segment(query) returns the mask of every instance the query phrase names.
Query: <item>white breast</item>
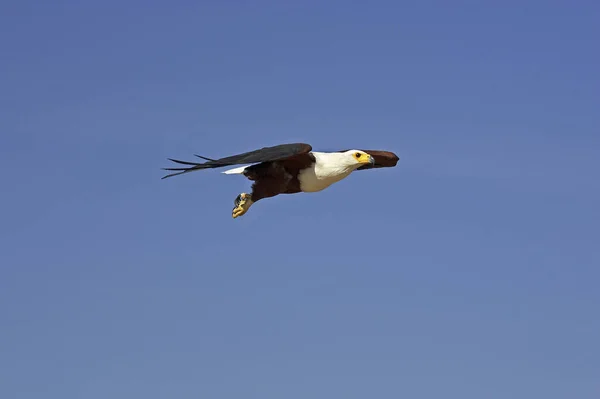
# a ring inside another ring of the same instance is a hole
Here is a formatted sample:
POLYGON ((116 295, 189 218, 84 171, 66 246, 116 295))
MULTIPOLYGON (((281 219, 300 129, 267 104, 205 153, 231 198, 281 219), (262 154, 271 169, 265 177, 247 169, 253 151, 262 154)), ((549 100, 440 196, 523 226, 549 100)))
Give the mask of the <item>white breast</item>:
POLYGON ((300 187, 303 192, 318 192, 343 179, 349 175, 355 169, 344 159, 344 155, 340 153, 326 153, 312 152, 316 159, 316 161, 312 166, 301 171, 298 176, 300 187))

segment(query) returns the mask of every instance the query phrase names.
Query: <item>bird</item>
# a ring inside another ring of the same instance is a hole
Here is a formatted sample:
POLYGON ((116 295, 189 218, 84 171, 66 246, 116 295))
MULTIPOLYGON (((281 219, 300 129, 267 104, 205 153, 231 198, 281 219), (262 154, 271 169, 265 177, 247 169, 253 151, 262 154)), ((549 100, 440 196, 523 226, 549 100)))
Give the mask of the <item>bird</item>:
POLYGON ((395 167, 400 158, 394 153, 389 151, 353 149, 327 152, 314 150, 310 144, 302 143, 287 143, 262 148, 218 159, 213 159, 193 154, 206 162, 197 163, 168 158, 172 162, 187 166, 179 167, 161 168, 167 171, 173 172, 162 177, 162 179, 196 171, 233 166, 237 166, 221 173, 228 175, 242 175, 252 182, 250 193, 242 192, 233 200, 232 218, 237 218, 246 214, 252 205, 261 200, 282 194, 309 193, 319 192, 344 179, 355 171, 379 168, 395 167))

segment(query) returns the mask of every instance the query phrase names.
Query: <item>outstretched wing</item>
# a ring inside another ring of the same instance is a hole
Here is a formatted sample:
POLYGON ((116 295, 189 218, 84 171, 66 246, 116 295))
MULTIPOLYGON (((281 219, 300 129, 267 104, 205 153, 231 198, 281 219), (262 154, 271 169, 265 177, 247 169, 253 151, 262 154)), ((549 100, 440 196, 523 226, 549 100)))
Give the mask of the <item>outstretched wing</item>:
POLYGON ((396 167, 399 157, 395 153, 387 151, 375 150, 361 150, 371 155, 375 159, 375 163, 372 165, 363 165, 356 170, 372 169, 373 168, 396 167))
POLYGON ((306 154, 313 149, 309 144, 301 143, 292 143, 290 144, 285 144, 269 147, 265 147, 252 151, 234 155, 218 159, 212 159, 197 155, 196 156, 207 161, 203 163, 188 162, 169 158, 169 160, 179 164, 188 165, 190 167, 170 168, 163 168, 163 170, 176 171, 163 177, 163 179, 173 176, 198 170, 224 167, 233 165, 250 164, 265 162, 271 162, 286 159, 297 155, 306 154))

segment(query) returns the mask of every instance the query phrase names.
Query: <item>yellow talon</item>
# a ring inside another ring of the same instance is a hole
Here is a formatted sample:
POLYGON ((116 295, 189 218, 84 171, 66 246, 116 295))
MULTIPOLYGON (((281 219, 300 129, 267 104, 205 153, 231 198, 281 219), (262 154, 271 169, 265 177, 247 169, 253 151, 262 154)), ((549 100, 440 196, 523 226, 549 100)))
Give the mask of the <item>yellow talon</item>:
POLYGON ((242 207, 243 206, 239 206, 236 208, 234 208, 232 215, 233 218, 236 218, 245 214, 247 210, 242 207))
POLYGON ((241 193, 236 199, 234 203, 237 206, 233 209, 232 214, 232 218, 236 218, 245 214, 248 210, 252 204, 252 201, 249 195, 245 193, 241 193))

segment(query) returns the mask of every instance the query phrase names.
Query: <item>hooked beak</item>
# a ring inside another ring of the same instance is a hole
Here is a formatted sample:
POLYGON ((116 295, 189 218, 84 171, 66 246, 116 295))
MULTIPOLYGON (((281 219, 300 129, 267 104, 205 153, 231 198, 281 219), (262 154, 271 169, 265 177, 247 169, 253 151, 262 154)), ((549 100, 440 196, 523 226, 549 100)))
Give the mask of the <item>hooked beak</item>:
POLYGON ((370 155, 369 157, 369 161, 370 165, 375 165, 375 161, 374 157, 370 155))

